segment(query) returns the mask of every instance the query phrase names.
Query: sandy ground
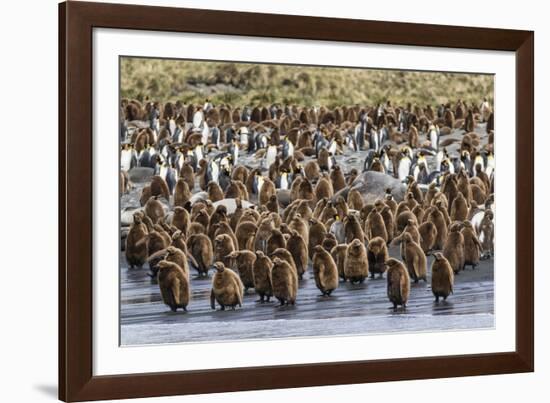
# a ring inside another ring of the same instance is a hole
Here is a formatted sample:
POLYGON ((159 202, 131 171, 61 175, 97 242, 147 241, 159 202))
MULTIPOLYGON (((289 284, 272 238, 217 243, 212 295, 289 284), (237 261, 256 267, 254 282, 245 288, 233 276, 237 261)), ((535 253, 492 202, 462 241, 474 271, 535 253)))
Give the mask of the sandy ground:
MULTIPOLYGON (((244 299, 243 307, 233 311, 211 310, 209 300, 211 279, 197 279, 192 271, 192 298, 187 313, 180 311, 173 313, 162 303, 158 286, 149 276, 147 268, 128 270, 123 251, 120 255, 120 276, 121 298, 120 311, 121 345, 217 341, 241 339, 300 337, 361 334, 377 334, 391 332, 416 332, 440 330, 456 330, 490 328, 494 326, 494 282, 493 259, 482 261, 475 271, 469 268, 456 276, 454 294, 445 302, 435 303, 430 284, 430 270, 428 270, 428 281, 412 285, 407 310, 394 312, 386 296, 386 279, 368 279, 363 285, 353 285, 341 282, 330 298, 321 297, 309 270, 299 287, 296 307, 281 307, 275 302, 260 304, 254 290, 249 290, 244 299)), ((337 158, 337 162, 344 167, 345 172, 354 167, 361 171, 366 152, 347 152, 337 158)), ((135 189, 121 198, 121 208, 139 207, 139 194, 143 185, 138 183, 135 189)), ((259 163, 253 157, 243 155, 239 162, 252 167, 259 163)), ((481 125, 475 129, 481 136, 482 144, 486 143, 485 127, 481 125)), ((449 136, 443 136, 442 140, 451 137, 460 139, 464 131, 455 130, 449 136)), ((458 155, 456 151, 460 143, 458 142, 447 148, 451 154, 458 155)), ((391 247, 390 256, 400 258, 398 247, 391 247)), ((433 159, 428 158, 429 165, 433 165, 433 159)), ((433 257, 428 257, 429 266, 433 257)))

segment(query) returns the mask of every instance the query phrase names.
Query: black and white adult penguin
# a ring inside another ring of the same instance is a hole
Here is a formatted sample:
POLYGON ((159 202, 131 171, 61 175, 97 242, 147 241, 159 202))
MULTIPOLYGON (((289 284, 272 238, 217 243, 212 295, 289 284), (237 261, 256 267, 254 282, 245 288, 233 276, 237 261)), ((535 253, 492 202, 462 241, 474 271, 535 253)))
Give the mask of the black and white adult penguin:
POLYGON ((437 125, 431 124, 428 129, 428 130, 427 138, 429 139, 431 148, 432 148, 437 151, 439 150, 439 136, 440 138, 439 128, 437 125))
POLYGON ((484 155, 480 153, 476 153, 473 162, 471 169, 471 174, 472 176, 476 176, 476 166, 478 165, 480 166, 482 171, 485 171, 486 160, 484 155))
POLYGON ((391 162, 390 157, 388 154, 390 149, 390 145, 386 145, 382 147, 382 149, 379 154, 379 158, 384 168, 386 173, 388 173, 390 169, 390 166, 391 162))
POLYGON ((185 130, 185 122, 181 121, 177 121, 175 130, 171 138, 173 143, 180 144, 184 142, 185 130))
POLYGON ((226 128, 225 129, 225 134, 226 142, 228 143, 232 143, 234 139, 238 138, 237 137, 237 133, 235 129, 234 125, 231 125, 226 128))
POLYGON ((278 147, 275 145, 269 145, 266 150, 266 151, 264 159, 264 167, 269 169, 270 165, 274 163, 278 153, 278 147))
POLYGON ((289 139, 285 137, 283 140, 282 156, 283 160, 285 160, 289 157, 294 155, 294 146, 290 140, 289 139))
POLYGON ((166 169, 166 171, 165 176, 163 176, 168 186, 170 194, 173 194, 174 189, 179 178, 179 171, 171 164, 169 164, 166 169))
POLYGON ((378 153, 374 150, 371 149, 367 151, 367 154, 364 161, 363 168, 363 172, 369 171, 371 168, 372 164, 375 159, 379 157, 378 153))
POLYGON ((411 168, 413 179, 419 183, 425 184, 430 174, 427 161, 424 152, 419 152, 416 157, 411 168), (422 173, 422 177, 419 181, 419 177, 422 173))
POLYGON ((369 136, 369 148, 376 151, 377 152, 381 149, 383 141, 383 134, 382 130, 377 130, 373 127, 370 131, 369 136))
POLYGON ((188 152, 193 158, 193 162, 194 162, 193 166, 196 172, 197 168, 198 170, 199 163, 203 158, 204 160, 204 154, 203 145, 202 143, 198 143, 193 149, 188 152))
POLYGON ((246 147, 249 145, 249 132, 247 127, 245 126, 241 126, 237 131, 237 136, 241 145, 241 146, 246 147))
POLYGON ((202 107, 199 106, 193 115, 192 124, 193 124, 193 128, 197 129, 201 129, 203 127, 204 121, 204 113, 202 107))
POLYGON ((221 138, 221 134, 220 130, 217 126, 213 125, 210 128, 211 143, 218 149, 222 148, 221 147, 221 142, 220 144, 221 138))
POLYGON ((440 169, 439 171, 443 174, 454 174, 455 172, 455 164, 449 157, 445 157, 441 163, 440 169))
POLYGON ((201 142, 204 144, 209 144, 210 130, 210 128, 206 121, 203 121, 203 125, 201 131, 201 142))
POLYGON ((139 153, 138 158, 138 166, 143 167, 145 167, 154 168, 156 163, 155 156, 156 155, 156 151, 154 147, 150 145, 148 145, 139 153))
POLYGON ((259 150, 265 148, 269 145, 269 138, 267 133, 263 132, 259 133, 257 133, 253 138, 252 146, 252 150, 249 150, 249 152, 259 150))
POLYGON ((444 148, 442 149, 437 151, 435 161, 435 169, 436 171, 440 171, 442 170, 441 166, 443 161, 448 158, 449 158, 449 156, 446 148, 444 148))
POLYGON ((412 164, 412 150, 407 146, 402 148, 400 157, 397 166, 397 178, 402 181, 406 179, 406 178, 410 173, 411 168, 412 164))
POLYGON ((207 184, 212 181, 213 182, 218 183, 219 179, 220 172, 220 168, 217 161, 216 161, 212 159, 208 161, 205 174, 205 181, 207 184))
POLYGON ((131 169, 137 166, 137 153, 134 148, 132 144, 126 143, 121 146, 120 164, 123 171, 127 172, 131 169))
POLYGON ((182 147, 177 147, 174 153, 169 158, 170 162, 175 168, 179 172, 185 163, 186 161, 184 153, 182 151, 182 147))
POLYGON ((158 105, 158 104, 151 102, 150 104, 150 108, 148 117, 149 123, 149 127, 158 135, 160 131, 160 111, 158 105))
POLYGON ((459 172, 461 170, 457 168, 460 168, 465 169, 468 173, 472 172, 472 166, 470 153, 466 150, 461 151, 460 159, 458 161, 458 167, 455 164, 455 172, 459 172))
POLYGON ((485 172, 490 179, 494 173, 495 167, 494 155, 492 151, 490 151, 485 154, 485 162, 486 160, 485 167, 485 172))
POLYGON ((398 120, 399 124, 398 125, 398 130, 402 133, 407 133, 409 129, 408 118, 409 113, 405 108, 401 109, 399 113, 398 120))
POLYGON ((238 163, 240 145, 236 138, 234 138, 229 144, 228 148, 228 152, 231 156, 233 165, 236 166, 238 163))
POLYGON ((213 105, 211 101, 207 98, 203 106, 204 113, 208 113, 213 107, 213 105))
POLYGON ((254 176, 252 190, 253 188, 253 193, 259 195, 261 189, 265 180, 259 171, 256 171, 254 176))
POLYGON ((367 116, 364 112, 360 118, 359 122, 355 127, 355 129, 353 134, 353 138, 355 142, 358 151, 364 149, 365 137, 365 135, 367 131, 367 116))
POLYGON ((313 142, 316 154, 316 159, 317 157, 318 159, 320 150, 324 148, 328 148, 329 144, 328 140, 326 138, 322 132, 319 132, 314 139, 313 142))
POLYGON ((328 145, 327 149, 330 155, 334 158, 338 150, 338 144, 336 140, 332 138, 328 145))
POLYGON ((276 188, 283 190, 289 190, 291 186, 292 180, 292 174, 291 174, 285 170, 281 170, 278 176, 275 181, 276 188))
POLYGON ((250 122, 251 120, 252 111, 250 107, 249 106, 245 106, 243 109, 241 117, 241 120, 244 122, 250 122))

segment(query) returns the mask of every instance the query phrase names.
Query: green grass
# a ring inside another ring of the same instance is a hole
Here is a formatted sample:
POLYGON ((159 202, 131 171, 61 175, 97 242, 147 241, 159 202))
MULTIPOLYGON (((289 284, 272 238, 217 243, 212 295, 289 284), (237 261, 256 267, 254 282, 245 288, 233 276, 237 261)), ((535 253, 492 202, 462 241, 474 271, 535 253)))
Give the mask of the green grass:
POLYGON ((135 58, 121 58, 121 97, 141 100, 151 99, 162 103, 179 100, 185 103, 202 103, 208 96, 215 104, 226 103, 234 105, 263 105, 272 103, 295 104, 305 106, 324 105, 328 107, 357 104, 371 105, 390 99, 394 105, 403 105, 409 102, 421 105, 430 104, 434 105, 460 99, 478 104, 486 97, 493 101, 493 75, 417 72, 408 71, 297 66, 222 62, 212 62, 135 58))

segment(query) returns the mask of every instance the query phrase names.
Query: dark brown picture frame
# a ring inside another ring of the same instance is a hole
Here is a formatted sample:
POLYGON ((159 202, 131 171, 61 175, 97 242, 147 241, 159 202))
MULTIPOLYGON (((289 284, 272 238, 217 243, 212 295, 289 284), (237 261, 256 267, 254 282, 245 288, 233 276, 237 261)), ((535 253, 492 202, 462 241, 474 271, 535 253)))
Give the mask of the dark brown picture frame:
POLYGON ((174 8, 77 2, 67 2, 59 5, 59 398, 65 401, 75 401, 253 390, 448 377, 525 372, 534 371, 534 165, 534 32, 525 31, 371 21, 174 8), (513 51, 516 56, 516 157, 517 171, 516 194, 516 351, 486 354, 312 364, 107 376, 92 376, 92 263, 94 258, 92 244, 93 201, 92 191, 92 32, 94 28, 109 28, 218 34, 335 41, 513 51))

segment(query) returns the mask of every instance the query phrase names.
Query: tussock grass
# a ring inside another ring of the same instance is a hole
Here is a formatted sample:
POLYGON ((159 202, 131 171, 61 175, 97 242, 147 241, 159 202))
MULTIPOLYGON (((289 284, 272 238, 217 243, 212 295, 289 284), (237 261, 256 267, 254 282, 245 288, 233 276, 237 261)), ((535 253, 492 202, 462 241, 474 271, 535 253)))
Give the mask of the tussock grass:
POLYGON ((493 102, 493 75, 422 72, 412 71, 361 69, 260 64, 133 58, 121 58, 121 94, 122 98, 148 99, 163 102, 180 100, 186 103, 202 103, 208 97, 216 104, 227 103, 234 105, 296 104, 304 106, 324 105, 329 107, 354 104, 371 105, 390 99, 394 105, 404 105, 409 102, 421 105, 455 102, 458 98, 478 105, 485 96, 493 102))

